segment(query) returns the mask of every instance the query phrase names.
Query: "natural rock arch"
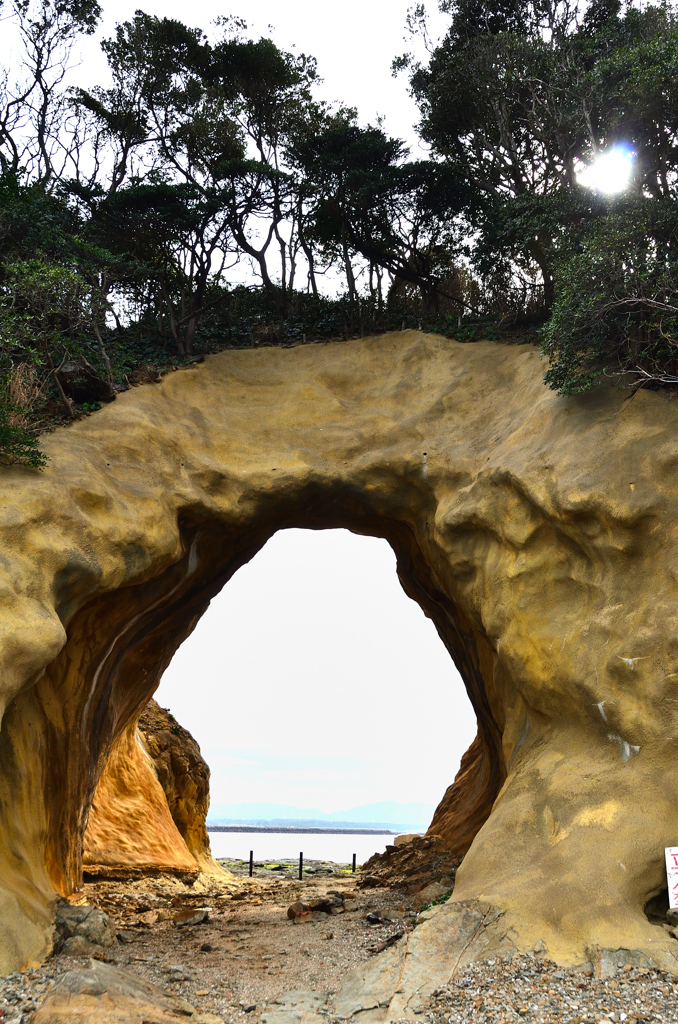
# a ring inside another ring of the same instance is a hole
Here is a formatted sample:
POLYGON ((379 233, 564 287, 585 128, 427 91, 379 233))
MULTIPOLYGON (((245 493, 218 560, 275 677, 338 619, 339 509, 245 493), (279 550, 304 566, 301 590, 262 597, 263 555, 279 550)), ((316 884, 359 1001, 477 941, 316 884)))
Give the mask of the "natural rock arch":
MULTIPOLYGON (((122 396, 110 407, 46 440, 51 465, 43 475, 13 467, 2 474, 0 640, 2 727, 0 734, 0 969, 9 970, 48 951, 52 895, 70 891, 80 880, 82 837, 92 794, 112 746, 146 703, 174 651, 233 572, 283 526, 342 527, 387 538, 396 552, 401 582, 432 618, 459 668, 478 716, 479 734, 467 769, 433 822, 463 847, 481 827, 457 876, 454 905, 495 907, 481 946, 530 949, 542 941, 557 960, 581 962, 591 946, 640 948, 671 966, 673 939, 646 920, 642 907, 664 885, 663 846, 678 842, 676 798, 676 590, 678 519, 678 411, 663 395, 603 390, 586 398, 562 399, 543 388, 543 364, 535 349, 459 343, 406 331, 346 344, 225 353, 122 396)), ((454 941, 449 907, 416 932, 418 959, 444 960, 454 941)), ((430 742, 445 737, 442 722, 430 742)))

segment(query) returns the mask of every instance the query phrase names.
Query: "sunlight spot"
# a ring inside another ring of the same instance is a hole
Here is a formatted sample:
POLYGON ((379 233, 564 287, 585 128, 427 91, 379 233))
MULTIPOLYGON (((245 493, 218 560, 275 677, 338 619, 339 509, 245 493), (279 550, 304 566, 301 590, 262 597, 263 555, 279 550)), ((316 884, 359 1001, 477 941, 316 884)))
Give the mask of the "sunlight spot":
POLYGON ((617 146, 602 154, 590 165, 585 167, 577 177, 580 184, 584 186, 606 194, 614 194, 624 191, 629 185, 634 157, 634 153, 625 146, 617 146))

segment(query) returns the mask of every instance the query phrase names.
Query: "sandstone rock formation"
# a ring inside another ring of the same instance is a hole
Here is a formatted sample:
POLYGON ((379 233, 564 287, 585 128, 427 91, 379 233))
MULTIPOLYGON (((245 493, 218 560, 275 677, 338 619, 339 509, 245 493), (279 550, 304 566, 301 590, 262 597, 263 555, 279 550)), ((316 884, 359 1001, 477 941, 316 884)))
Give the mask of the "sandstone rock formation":
POLYGON ((138 726, 144 747, 153 761, 158 780, 163 789, 174 824, 192 856, 203 871, 210 873, 224 873, 212 858, 206 824, 210 794, 209 788, 210 770, 203 758, 198 744, 190 733, 176 721, 169 711, 160 707, 155 700, 151 700, 142 713, 138 726))
MULTIPOLYGON (((451 904, 414 933, 408 965, 454 958, 454 908, 482 922, 482 948, 546 949, 557 961, 580 962, 594 949, 636 949, 674 968, 676 940, 646 918, 644 904, 666 886, 662 848, 678 843, 677 753, 678 406, 664 394, 603 389, 583 397, 560 398, 542 385, 543 363, 535 349, 484 343, 461 345, 439 337, 406 332, 344 344, 227 352, 123 395, 96 415, 46 438, 51 464, 43 474, 15 467, 1 471, 0 588, 0 971, 48 952, 54 892, 69 893, 81 880, 83 831, 99 779, 112 749, 145 706, 168 662, 216 593, 278 528, 339 526, 387 538, 396 552, 401 584, 431 617, 462 675, 478 718, 478 741, 434 826, 464 843, 477 832, 459 870, 451 904)), ((427 741, 445 743, 444 721, 427 741)))
POLYGON ((211 1014, 199 1014, 193 1006, 181 997, 168 992, 134 974, 92 959, 88 967, 65 972, 53 986, 33 1017, 34 1024, 73 1024, 74 1020, 82 1024, 175 1024, 178 1019, 188 1020, 194 1024, 222 1024, 219 1018, 211 1014))
POLYGON ((170 713, 151 699, 138 720, 134 719, 115 744, 96 788, 84 837, 83 867, 91 876, 120 878, 167 872, 183 877, 196 877, 199 871, 223 876, 227 875, 212 857, 205 822, 209 804, 209 769, 202 757, 198 745, 190 733, 178 724, 170 713))
POLYGON ((199 871, 198 864, 188 849, 172 818, 166 797, 151 760, 142 743, 135 720, 125 731, 113 748, 95 791, 84 837, 83 866, 90 876, 118 878, 133 877, 161 872, 174 874, 185 878, 196 877, 199 871))

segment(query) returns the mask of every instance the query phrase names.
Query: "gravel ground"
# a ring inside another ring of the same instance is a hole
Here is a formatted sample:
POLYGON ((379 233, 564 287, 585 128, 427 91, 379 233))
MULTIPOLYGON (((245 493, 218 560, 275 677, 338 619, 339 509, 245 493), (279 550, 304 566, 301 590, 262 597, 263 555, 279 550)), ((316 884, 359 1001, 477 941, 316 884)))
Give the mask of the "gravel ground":
MULTIPOLYGON (((336 993, 347 970, 371 958, 388 940, 411 927, 422 900, 391 889, 357 890, 355 876, 338 873, 324 875, 327 866, 301 882, 261 868, 254 879, 240 878, 235 889, 208 883, 191 887, 171 878, 136 881, 87 883, 78 901, 99 906, 111 916, 120 937, 116 946, 102 954, 104 959, 140 975, 230 1024, 255 1021, 273 998, 294 988, 336 993), (287 908, 296 901, 306 902, 335 890, 345 895, 345 913, 298 925, 287 918, 287 908), (209 919, 203 924, 176 928, 172 919, 178 910, 209 906, 209 919)), ((658 1021, 678 1024, 678 984, 663 971, 621 967, 613 977, 603 980, 581 971, 565 970, 538 956, 517 956, 477 964, 436 994, 420 1016, 428 1024, 509 1024, 521 1020, 536 1024, 614 1024, 658 1021)), ((0 980, 0 1023, 30 1024, 33 1011, 52 981, 63 972, 88 963, 88 958, 57 956, 0 980)))
POLYGON ((651 1021, 678 1022, 678 986, 672 976, 658 970, 620 968, 612 979, 595 979, 590 972, 564 970, 548 960, 522 955, 507 959, 489 960, 466 971, 462 976, 439 992, 422 1018, 440 1024, 505 1024, 520 1020, 536 1024, 566 1023, 579 1024, 613 1024, 651 1021))

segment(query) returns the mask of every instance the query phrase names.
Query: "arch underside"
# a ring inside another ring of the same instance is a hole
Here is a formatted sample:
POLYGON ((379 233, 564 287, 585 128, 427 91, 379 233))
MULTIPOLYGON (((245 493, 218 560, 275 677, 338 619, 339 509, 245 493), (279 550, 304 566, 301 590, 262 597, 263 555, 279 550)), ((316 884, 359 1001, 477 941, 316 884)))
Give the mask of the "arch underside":
MULTIPOLYGON (((447 850, 463 856, 488 815, 505 776, 500 731, 490 708, 483 675, 495 668, 492 651, 445 595, 422 554, 408 525, 375 519, 349 502, 345 509, 336 495, 328 502, 312 497, 281 517, 279 509, 274 525, 265 522, 238 535, 214 521, 198 522, 184 519, 180 527, 184 555, 157 578, 101 596, 80 609, 69 623, 69 641, 37 685, 36 696, 42 705, 52 705, 55 695, 64 690, 81 698, 72 706, 80 711, 68 728, 88 741, 64 749, 61 730, 47 728, 48 760, 69 783, 56 800, 50 799, 48 862, 55 889, 65 894, 79 887, 82 877, 82 838, 92 797, 111 748, 148 702, 178 647, 195 627, 210 602, 232 575, 266 543, 274 529, 292 527, 321 528, 344 527, 367 535, 385 537, 396 551, 398 575, 406 591, 434 622, 465 683, 478 720, 478 736, 465 766, 462 786, 451 784, 429 830, 442 838, 447 850), (73 844, 71 836, 80 835, 80 843, 73 844)), ((441 791, 450 780, 441 780, 441 791)))

